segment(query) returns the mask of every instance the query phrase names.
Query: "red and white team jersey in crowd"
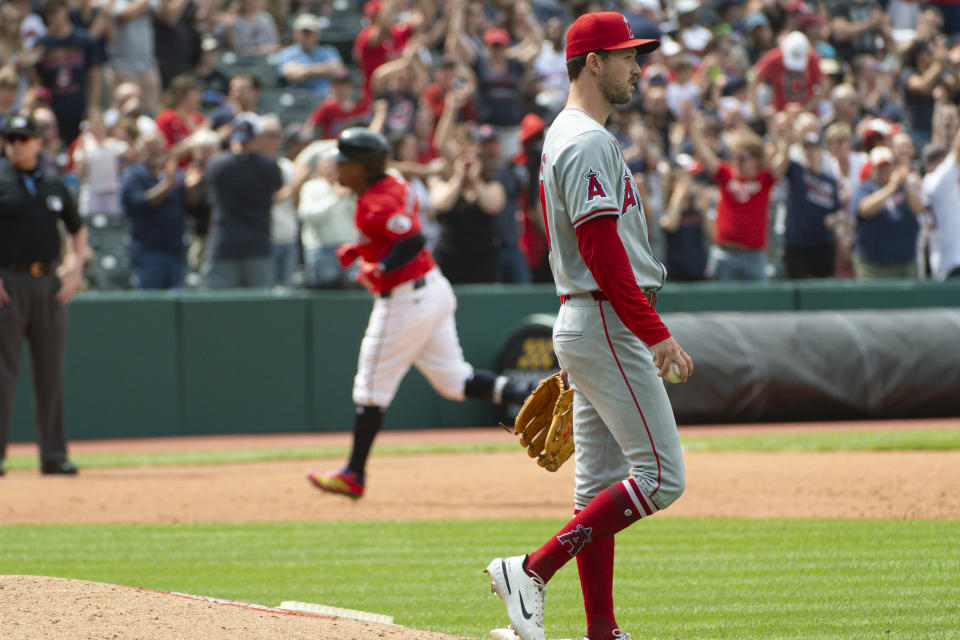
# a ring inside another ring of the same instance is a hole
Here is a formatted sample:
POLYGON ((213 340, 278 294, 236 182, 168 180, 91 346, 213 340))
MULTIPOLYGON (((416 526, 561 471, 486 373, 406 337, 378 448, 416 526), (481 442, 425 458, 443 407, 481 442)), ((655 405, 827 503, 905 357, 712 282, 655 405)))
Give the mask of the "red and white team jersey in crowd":
POLYGON ((747 179, 739 177, 731 163, 720 162, 714 178, 720 186, 721 193, 717 208, 716 231, 716 243, 721 244, 734 244, 753 249, 761 249, 766 246, 767 222, 771 191, 776 180, 770 170, 765 168, 755 178, 747 179))
POLYGON ((355 223, 360 235, 357 241, 356 249, 361 259, 360 270, 371 281, 375 294, 387 291, 402 283, 420 278, 433 268, 435 263, 429 251, 424 249, 412 260, 395 270, 385 274, 376 271, 375 267, 393 248, 398 241, 421 233, 418 201, 409 183, 393 174, 388 173, 378 182, 367 189, 358 199, 356 211, 355 223))

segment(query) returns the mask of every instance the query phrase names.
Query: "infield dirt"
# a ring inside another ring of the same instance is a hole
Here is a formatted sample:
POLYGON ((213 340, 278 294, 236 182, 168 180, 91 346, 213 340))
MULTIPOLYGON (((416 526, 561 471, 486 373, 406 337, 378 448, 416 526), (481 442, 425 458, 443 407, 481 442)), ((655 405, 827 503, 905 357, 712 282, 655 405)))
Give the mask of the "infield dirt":
MULTIPOLYGON (((341 459, 206 466, 83 469, 77 478, 45 477, 34 471, 11 471, 0 482, 0 522, 5 524, 88 523, 146 523, 467 518, 564 517, 571 511, 573 464, 552 475, 538 468, 518 448, 516 452, 372 456, 366 497, 356 502, 318 492, 303 477, 308 465, 323 469, 343 463, 341 459), (518 499, 516 486, 537 499, 518 499)), ((687 452, 687 493, 659 517, 715 516, 813 518, 960 518, 960 451, 919 452, 687 452)), ((69 638, 177 640, 181 638, 346 640, 352 638, 401 640, 454 638, 443 634, 334 619, 284 615, 186 599, 124 587, 53 578, 0 576, 0 628, 10 640, 59 640, 69 638)), ((71 446, 74 453, 153 449, 324 447, 349 444, 347 434, 314 434, 289 436, 78 442, 71 446)), ((385 432, 377 443, 474 441, 487 442, 507 437, 499 428, 416 432, 385 432)), ((957 420, 919 423, 885 423, 885 427, 917 425, 932 427, 957 426, 957 420)), ((10 455, 25 455, 33 445, 12 445, 10 455)), ((753 431, 764 427, 711 429, 712 433, 753 431)), ((792 425, 773 426, 775 430, 790 430, 792 425)), ((868 428, 848 423, 841 428, 868 428)))

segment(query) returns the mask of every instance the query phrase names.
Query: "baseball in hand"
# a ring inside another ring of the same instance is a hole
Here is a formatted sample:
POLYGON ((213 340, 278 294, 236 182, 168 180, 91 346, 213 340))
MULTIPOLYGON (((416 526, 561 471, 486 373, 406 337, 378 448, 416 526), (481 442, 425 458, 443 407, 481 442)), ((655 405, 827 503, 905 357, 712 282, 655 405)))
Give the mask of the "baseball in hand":
POLYGON ((665 376, 664 376, 667 381, 673 383, 678 383, 682 382, 681 370, 676 362, 671 362, 669 369, 665 376))

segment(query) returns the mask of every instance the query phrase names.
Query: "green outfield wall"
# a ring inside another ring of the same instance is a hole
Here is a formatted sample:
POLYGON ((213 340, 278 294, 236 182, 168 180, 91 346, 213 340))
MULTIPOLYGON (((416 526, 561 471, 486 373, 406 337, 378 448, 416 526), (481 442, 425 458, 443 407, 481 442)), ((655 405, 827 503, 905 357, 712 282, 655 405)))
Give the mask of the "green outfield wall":
MULTIPOLYGON (((125 437, 346 430, 351 427, 353 408, 350 394, 359 346, 372 302, 365 292, 244 291, 228 292, 188 292, 177 293, 93 292, 78 295, 70 308, 64 384, 67 430, 70 439, 125 437)), ((811 281, 802 283, 736 284, 710 283, 667 285, 658 300, 659 312, 768 311, 960 307, 960 283, 811 281)), ((532 314, 554 315, 559 304, 551 285, 474 285, 457 287, 459 333, 466 358, 476 367, 495 368, 504 344, 532 314)), ((404 381, 386 419, 386 429, 491 425, 497 420, 492 406, 478 401, 455 403, 440 399, 414 369, 404 381)), ((33 440, 33 401, 29 351, 24 347, 13 411, 12 441, 33 440)))

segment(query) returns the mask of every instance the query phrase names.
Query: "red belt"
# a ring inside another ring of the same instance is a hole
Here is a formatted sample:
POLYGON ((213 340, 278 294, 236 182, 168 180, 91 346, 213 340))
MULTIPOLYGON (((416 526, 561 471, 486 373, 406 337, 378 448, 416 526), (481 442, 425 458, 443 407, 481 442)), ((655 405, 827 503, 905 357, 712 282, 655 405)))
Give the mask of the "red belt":
MULTIPOLYGON (((604 293, 600 290, 594 290, 590 292, 590 294, 594 300, 600 301, 604 301, 608 300, 604 293)), ((561 295, 561 304, 562 304, 571 299, 573 295, 561 295)))
MULTIPOLYGON (((604 293, 600 290, 594 290, 589 293, 595 301, 607 301, 608 299, 604 293)), ((653 292, 643 292, 652 307, 655 307, 657 299, 657 293, 653 292)), ((572 295, 561 295, 561 304, 562 304, 571 299, 572 295)))

